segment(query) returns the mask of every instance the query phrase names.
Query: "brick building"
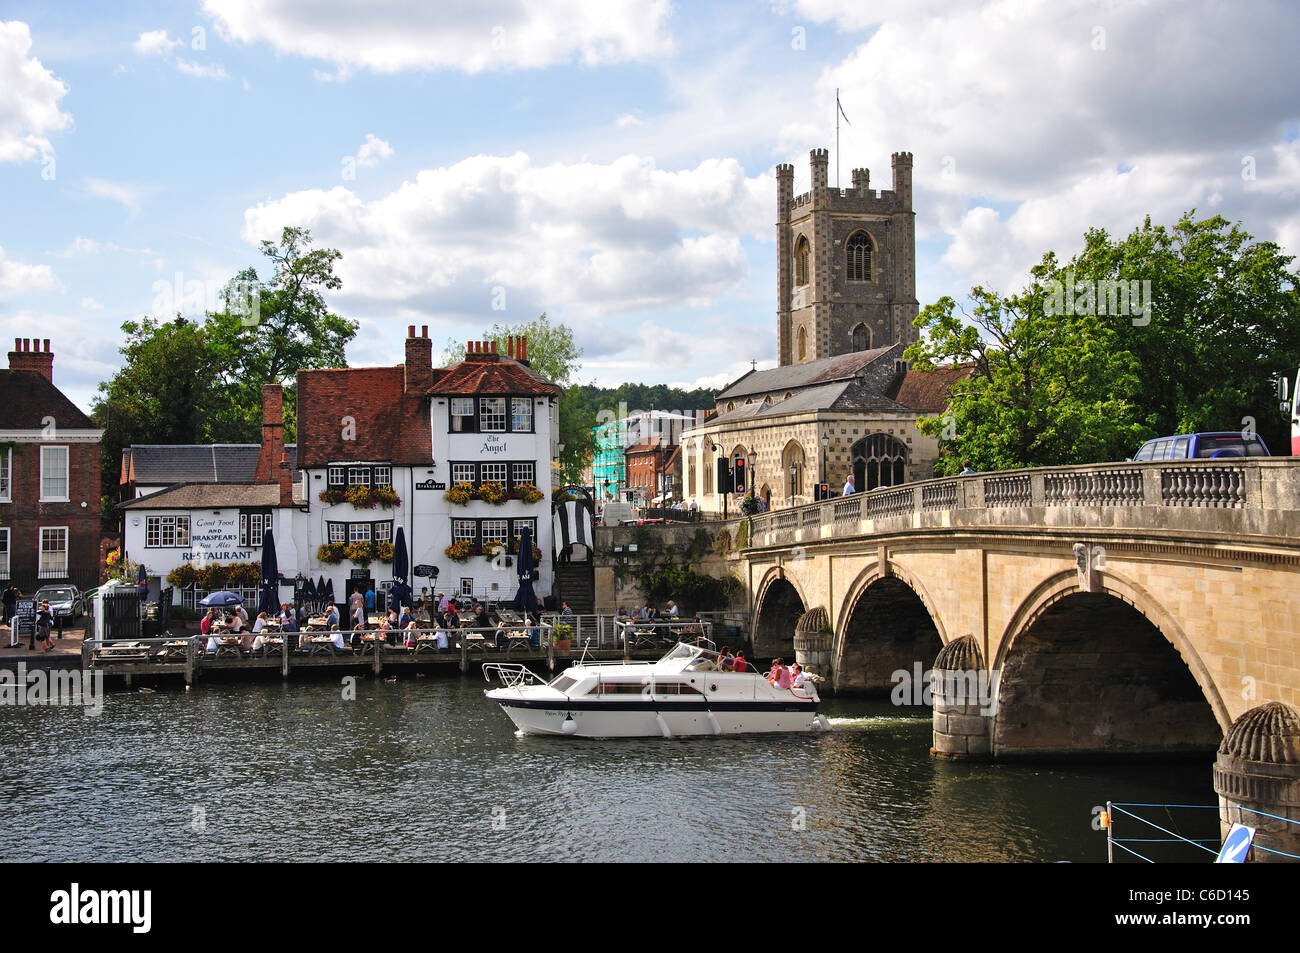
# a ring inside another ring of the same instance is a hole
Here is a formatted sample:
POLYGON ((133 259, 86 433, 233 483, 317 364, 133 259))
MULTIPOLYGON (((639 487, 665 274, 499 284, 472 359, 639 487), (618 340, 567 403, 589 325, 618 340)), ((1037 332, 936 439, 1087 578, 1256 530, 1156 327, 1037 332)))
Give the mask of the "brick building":
POLYGON ((8 354, 8 370, 0 370, 0 492, 0 580, 10 580, 27 594, 48 583, 69 582, 84 589, 97 586, 100 576, 100 443, 103 432, 53 384, 53 354, 48 340, 16 339, 14 350, 8 354))

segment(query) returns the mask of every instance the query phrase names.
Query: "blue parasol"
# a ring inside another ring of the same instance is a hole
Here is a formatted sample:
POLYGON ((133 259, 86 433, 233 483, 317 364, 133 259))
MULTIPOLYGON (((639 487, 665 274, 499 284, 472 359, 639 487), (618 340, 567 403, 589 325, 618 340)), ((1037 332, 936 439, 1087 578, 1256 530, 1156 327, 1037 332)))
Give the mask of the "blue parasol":
POLYGON ((315 583, 308 577, 302 591, 301 600, 313 611, 315 611, 315 606, 318 596, 315 583))
POLYGON ((516 563, 519 582, 519 587, 512 604, 521 611, 535 612, 538 608, 538 601, 532 585, 536 573, 533 555, 532 530, 525 525, 521 532, 516 563))
POLYGON ((278 568, 273 532, 269 528, 264 531, 261 562, 261 587, 258 611, 272 617, 279 612, 278 568))
POLYGON ((146 598, 148 594, 149 588, 145 566, 141 564, 138 570, 138 582, 137 582, 139 594, 141 598, 146 598))
POLYGON ((226 590, 222 590, 216 592, 210 593, 201 600, 197 604, 206 607, 228 607, 242 604, 244 599, 236 593, 226 590))

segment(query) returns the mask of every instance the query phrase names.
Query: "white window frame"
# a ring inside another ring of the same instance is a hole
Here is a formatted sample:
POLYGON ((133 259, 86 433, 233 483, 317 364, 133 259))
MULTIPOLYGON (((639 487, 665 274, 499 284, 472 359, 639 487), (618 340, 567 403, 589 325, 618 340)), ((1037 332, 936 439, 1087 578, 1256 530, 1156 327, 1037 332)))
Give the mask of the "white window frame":
POLYGON ((347 543, 347 524, 339 522, 330 522, 327 529, 329 543, 347 543))
POLYGON ((488 462, 480 464, 481 472, 481 482, 485 483, 490 482, 497 482, 504 486, 507 484, 509 473, 509 467, 507 463, 488 462))
POLYGON ((346 486, 346 472, 344 467, 338 466, 339 467, 332 466, 328 468, 328 486, 346 486))
POLYGON ((190 543, 190 517, 178 515, 146 516, 146 548, 169 548, 188 547, 190 543))
POLYGON ((371 485, 371 467, 348 467, 347 480, 349 486, 358 485, 362 485, 368 487, 371 485))
POLYGON ((475 402, 474 397, 451 397, 450 402, 450 431, 462 433, 474 432, 476 423, 475 402), (468 426, 464 423, 469 420, 468 426))
POLYGON ((368 542, 372 541, 372 530, 371 523, 348 523, 348 543, 363 541, 368 542))
POLYGON ((472 519, 452 519, 452 535, 453 543, 464 540, 472 544, 477 542, 478 538, 478 532, 477 521, 472 519), (470 535, 465 535, 467 530, 470 535))
POLYGON ((509 422, 507 402, 507 398, 503 396, 479 398, 480 420, 480 431, 486 433, 494 433, 507 432, 509 422))
POLYGON ((483 519, 481 533, 484 545, 490 541, 506 544, 509 540, 509 519, 483 519))
POLYGON ((70 533, 68 526, 40 526, 38 530, 38 543, 39 547, 38 562, 38 578, 45 579, 66 576, 68 572, 70 533), (46 550, 45 545, 47 532, 56 533, 62 532, 63 546, 61 550, 46 550), (62 566, 58 570, 47 568, 47 555, 61 552, 63 557, 62 566))
POLYGON ((460 596, 464 598, 474 599, 474 594, 473 587, 474 581, 472 577, 460 577, 460 596))
POLYGON ((70 498, 70 449, 66 444, 57 446, 42 446, 40 460, 41 471, 40 502, 68 502, 70 498), (63 487, 65 493, 61 496, 47 494, 47 479, 57 479, 56 475, 48 472, 53 468, 47 464, 48 456, 57 452, 62 452, 63 470, 63 487))
POLYGON ((379 521, 373 524, 373 540, 376 542, 391 542, 393 533, 392 526, 392 521, 379 521))
POLYGON ((536 484, 536 464, 532 461, 512 463, 510 467, 512 484, 517 486, 521 483, 536 484))
POLYGON ((377 487, 380 486, 392 486, 392 468, 389 466, 377 465, 373 470, 373 485, 377 487))
POLYGON ((8 578, 10 574, 10 544, 11 536, 9 527, 0 527, 0 578, 8 578))
POLYGON ((511 420, 510 424, 512 432, 533 432, 533 405, 531 397, 512 397, 510 403, 511 420), (516 419, 522 419, 523 426, 516 426, 516 419))
POLYGON ((465 482, 474 483, 477 478, 477 468, 475 463, 452 463, 451 468, 452 475, 451 480, 453 485, 458 483, 465 482), (468 470, 468 476, 465 475, 468 470))
POLYGON ((534 545, 537 545, 537 535, 536 518, 531 517, 527 518, 518 518, 511 520, 511 536, 512 540, 521 538, 522 527, 526 526, 530 529, 534 545))
POLYGON ((12 502, 12 449, 8 449, 0 459, 0 503, 12 502))

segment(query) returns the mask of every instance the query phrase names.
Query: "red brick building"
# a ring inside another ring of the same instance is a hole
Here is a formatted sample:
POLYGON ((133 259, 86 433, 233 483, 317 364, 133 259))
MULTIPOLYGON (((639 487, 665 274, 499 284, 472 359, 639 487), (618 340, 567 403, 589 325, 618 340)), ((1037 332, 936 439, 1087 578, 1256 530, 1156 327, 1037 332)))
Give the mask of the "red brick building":
POLYGON ((0 581, 11 581, 29 595, 42 585, 68 581, 84 589, 98 585, 100 568, 100 443, 103 432, 53 384, 53 356, 49 340, 15 339, 15 349, 8 354, 8 370, 0 370, 0 495, 0 581))

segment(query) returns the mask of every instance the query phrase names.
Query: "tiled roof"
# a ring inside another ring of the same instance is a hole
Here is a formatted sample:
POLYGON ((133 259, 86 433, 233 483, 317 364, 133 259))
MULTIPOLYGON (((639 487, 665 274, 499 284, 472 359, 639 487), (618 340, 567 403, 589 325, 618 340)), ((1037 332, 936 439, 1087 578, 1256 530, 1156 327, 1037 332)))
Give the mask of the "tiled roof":
POLYGON ((939 366, 931 371, 909 370, 891 389, 889 396, 906 407, 928 413, 937 413, 943 411, 949 402, 951 389, 955 382, 969 378, 974 372, 974 364, 939 366))
POLYGON ((336 460, 362 460, 389 461, 397 465, 427 464, 432 458, 431 418, 426 396, 404 393, 405 368, 402 364, 394 367, 300 370, 297 375, 298 441, 297 468, 319 467, 336 460))
POLYGON ((731 384, 715 398, 720 401, 759 394, 780 393, 796 388, 852 378, 865 368, 879 360, 901 358, 903 349, 902 344, 888 346, 796 364, 782 366, 761 371, 753 371, 731 384))
POLYGON ((4 407, 0 428, 17 430, 42 429, 48 425, 46 418, 53 417, 56 430, 60 428, 72 430, 97 429, 95 423, 72 403, 63 393, 44 376, 36 371, 2 369, 0 373, 0 407, 4 407))
MULTIPOLYGON (((254 479, 260 446, 254 444, 171 445, 136 445, 123 450, 125 476, 142 486, 184 483, 230 483, 249 482, 254 479)), ((291 444, 286 449, 291 470, 296 468, 296 446, 291 444)))
POLYGON ((883 413, 910 413, 909 408, 857 381, 851 379, 806 388, 795 393, 789 399, 773 401, 770 405, 760 400, 739 406, 709 419, 703 426, 711 427, 717 424, 729 424, 747 420, 773 418, 791 414, 816 411, 853 411, 883 413))
POLYGON ((435 372, 435 381, 428 394, 438 396, 493 395, 534 395, 559 396, 560 388, 540 376, 530 368, 513 361, 466 360, 452 368, 435 372))
POLYGON ((175 509, 198 508, 254 507, 275 507, 280 505, 279 487, 275 484, 226 483, 222 484, 207 483, 203 484, 183 484, 165 489, 118 505, 119 509, 175 509))

